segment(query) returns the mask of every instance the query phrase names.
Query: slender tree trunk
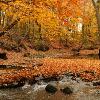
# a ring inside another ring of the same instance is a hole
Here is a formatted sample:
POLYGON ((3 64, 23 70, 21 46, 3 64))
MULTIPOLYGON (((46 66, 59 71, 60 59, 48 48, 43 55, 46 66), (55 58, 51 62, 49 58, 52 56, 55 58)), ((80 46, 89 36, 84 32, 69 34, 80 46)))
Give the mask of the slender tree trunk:
POLYGON ((0 9, 0 26, 1 24, 1 7, 0 9))
MULTIPOLYGON (((92 1, 92 2, 96 12, 96 15, 98 27, 98 31, 99 39, 99 44, 100 42, 100 0, 96 0, 98 1, 96 2, 93 0, 92 1)), ((98 54, 100 60, 100 47, 99 49, 99 53, 98 54)))
POLYGON ((40 25, 36 19, 35 22, 38 27, 38 31, 40 36, 39 37, 40 40, 42 40, 42 36, 41 29, 41 23, 40 25))
POLYGON ((92 1, 92 2, 96 12, 96 17, 98 26, 98 30, 99 40, 100 43, 100 0, 99 0, 96 2, 93 0, 92 1), (96 3, 99 2, 99 5, 96 3))
POLYGON ((11 24, 4 28, 4 31, 0 32, 0 37, 5 34, 5 33, 11 29, 17 24, 20 19, 19 17, 18 19, 11 23, 11 24))
POLYGON ((96 12, 96 16, 97 20, 98 28, 99 40, 100 38, 100 18, 99 7, 95 8, 97 9, 96 12))

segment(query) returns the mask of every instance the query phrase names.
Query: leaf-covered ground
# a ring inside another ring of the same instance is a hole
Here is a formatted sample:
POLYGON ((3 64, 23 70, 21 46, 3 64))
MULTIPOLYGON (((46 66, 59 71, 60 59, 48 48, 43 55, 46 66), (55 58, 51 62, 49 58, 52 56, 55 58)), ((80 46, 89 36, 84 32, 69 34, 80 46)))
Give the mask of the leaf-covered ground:
MULTIPOLYGON (((15 82, 19 80, 23 77, 31 80, 35 80, 35 77, 41 75, 45 77, 49 77, 55 75, 65 74, 70 73, 70 72, 74 74, 74 78, 77 77, 81 77, 82 80, 87 81, 99 80, 100 78, 100 60, 96 59, 77 59, 79 58, 71 59, 67 59, 59 58, 55 57, 55 58, 46 57, 42 58, 39 53, 38 57, 39 55, 39 58, 35 57, 35 58, 28 54, 28 57, 24 57, 25 52, 20 53, 10 52, 7 51, 7 55, 8 59, 6 60, 0 60, 0 65, 11 65, 20 66, 24 67, 21 69, 0 69, 0 84, 3 84, 15 82)), ((37 52, 32 51, 30 52, 34 55, 37 52)), ((64 54, 66 54, 65 52, 64 54)))

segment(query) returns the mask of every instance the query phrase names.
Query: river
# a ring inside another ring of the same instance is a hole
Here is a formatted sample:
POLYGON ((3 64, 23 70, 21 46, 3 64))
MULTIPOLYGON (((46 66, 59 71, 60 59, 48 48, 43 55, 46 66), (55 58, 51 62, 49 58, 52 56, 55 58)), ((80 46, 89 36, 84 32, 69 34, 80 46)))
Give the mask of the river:
POLYGON ((22 87, 17 88, 3 89, 0 90, 0 100, 100 100, 100 87, 97 87, 93 86, 92 82, 85 82, 81 81, 78 77, 76 81, 71 79, 71 77, 62 76, 64 77, 60 80, 58 82, 56 81, 45 82, 42 80, 37 83, 33 85, 29 85, 26 81, 26 84, 22 87), (45 88, 47 84, 51 84, 55 86, 57 86, 57 82, 58 83, 59 87, 58 86, 58 91, 54 94, 50 94, 45 91, 45 88), (66 95, 61 92, 60 89, 65 87, 66 86, 71 87, 73 91, 73 93, 69 95, 66 95))

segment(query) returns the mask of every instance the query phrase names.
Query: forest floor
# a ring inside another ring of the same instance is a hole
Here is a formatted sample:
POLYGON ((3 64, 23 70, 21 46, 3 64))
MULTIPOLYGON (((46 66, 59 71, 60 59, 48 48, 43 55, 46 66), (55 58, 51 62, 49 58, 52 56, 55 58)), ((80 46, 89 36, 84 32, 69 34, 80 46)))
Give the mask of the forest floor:
POLYGON ((97 55, 98 51, 97 49, 95 50, 88 50, 80 51, 80 55, 82 56, 73 56, 73 53, 68 50, 64 49, 58 50, 51 50, 44 52, 38 51, 38 52, 34 50, 30 49, 26 50, 28 51, 19 52, 17 53, 13 51, 9 51, 0 49, 0 52, 6 52, 7 56, 8 59, 6 60, 0 59, 0 84, 10 84, 17 81, 20 81, 20 79, 25 78, 31 80, 35 80, 36 78, 37 77, 42 76, 46 78, 47 77, 52 77, 59 76, 63 74, 65 74, 72 73, 74 77, 73 78, 79 77, 84 81, 89 81, 100 80, 100 60, 99 60, 97 55), (6 65, 6 68, 2 68, 3 65, 6 65), (87 56, 88 54, 89 56, 89 57, 87 56))

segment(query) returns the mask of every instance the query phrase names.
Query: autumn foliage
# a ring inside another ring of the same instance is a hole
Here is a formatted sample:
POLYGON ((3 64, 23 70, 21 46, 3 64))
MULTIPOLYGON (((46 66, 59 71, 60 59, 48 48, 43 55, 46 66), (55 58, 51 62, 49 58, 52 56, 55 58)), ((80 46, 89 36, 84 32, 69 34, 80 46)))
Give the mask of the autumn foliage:
MULTIPOLYGON (((94 49, 99 47, 99 36, 97 27, 96 10, 93 5, 91 0, 0 0, 0 49, 5 50, 9 50, 8 56, 8 60, 5 61, 0 59, 0 65, 4 65, 3 64, 7 65, 12 64, 16 65, 16 63, 20 65, 22 64, 22 69, 20 70, 12 69, 10 70, 6 69, 0 70, 0 85, 8 83, 6 84, 12 83, 18 81, 23 77, 27 79, 33 80, 37 77, 42 75, 45 79, 45 77, 50 77, 54 75, 59 75, 63 74, 72 73, 76 79, 76 77, 79 77, 85 81, 91 81, 100 79, 100 61, 98 60, 80 59, 65 59, 49 57, 44 57, 44 55, 39 55, 40 59, 39 59, 32 58, 31 53, 35 54, 34 51, 36 52, 35 50, 39 51, 45 51, 50 49, 52 51, 52 49, 56 50, 67 49, 74 52, 81 49, 94 49), (25 54, 29 56, 29 58, 24 58, 22 54, 26 52, 30 52, 30 53, 25 54), (43 64, 33 66, 34 61, 36 64, 38 59, 39 61, 38 62, 43 64), (30 51, 30 47, 33 50, 33 51, 30 51), (19 55, 18 52, 19 52, 21 53, 19 55), (15 50, 17 53, 14 52, 15 50), (25 66, 23 66, 24 63, 25 66)), ((51 54, 56 53, 56 52, 51 52, 53 53, 51 54)))
MULTIPOLYGON (((17 81, 21 79, 23 77, 27 78, 25 79, 30 79, 35 80, 35 77, 39 76, 38 77, 42 75, 42 76, 46 78, 47 77, 56 76, 54 75, 58 76, 64 74, 73 73, 74 77, 75 78, 79 77, 84 81, 91 81, 100 79, 100 68, 99 66, 100 62, 99 60, 95 60, 79 59, 56 59, 49 58, 45 59, 41 59, 41 60, 43 64, 44 65, 39 66, 35 66, 34 69, 31 64, 31 62, 29 66, 28 65, 21 70, 5 70, 5 74, 0 75, 0 84, 11 83, 15 81, 17 81)), ((3 71, 4 73, 4 70, 3 71)))
POLYGON ((88 47, 92 44, 90 43, 94 43, 93 46, 94 46, 97 40, 97 36, 96 34, 97 30, 96 25, 95 11, 93 7, 92 2, 89 0, 88 1, 84 0, 83 1, 79 0, 62 0, 64 1, 58 0, 28 0, 30 1, 24 0, 14 0, 8 1, 2 0, 4 1, 0 1, 1 19, 2 20, 0 24, 1 30, 6 31, 7 27, 16 20, 19 19, 20 19, 12 29, 10 27, 11 32, 19 34, 24 34, 24 36, 29 36, 29 39, 33 45, 37 45, 45 42, 45 43, 49 42, 50 45, 52 45, 52 41, 55 42, 55 41, 59 43, 59 45, 70 46, 72 42, 75 42, 75 45, 81 45, 78 43, 84 44, 85 46, 84 40, 88 44, 87 48, 88 47), (85 28, 79 32, 78 29, 78 24, 81 23, 83 24, 85 28), (40 41, 43 39, 45 41, 40 41), (81 21, 79 20, 81 17, 81 21), (85 31, 86 35, 84 34, 85 31))

